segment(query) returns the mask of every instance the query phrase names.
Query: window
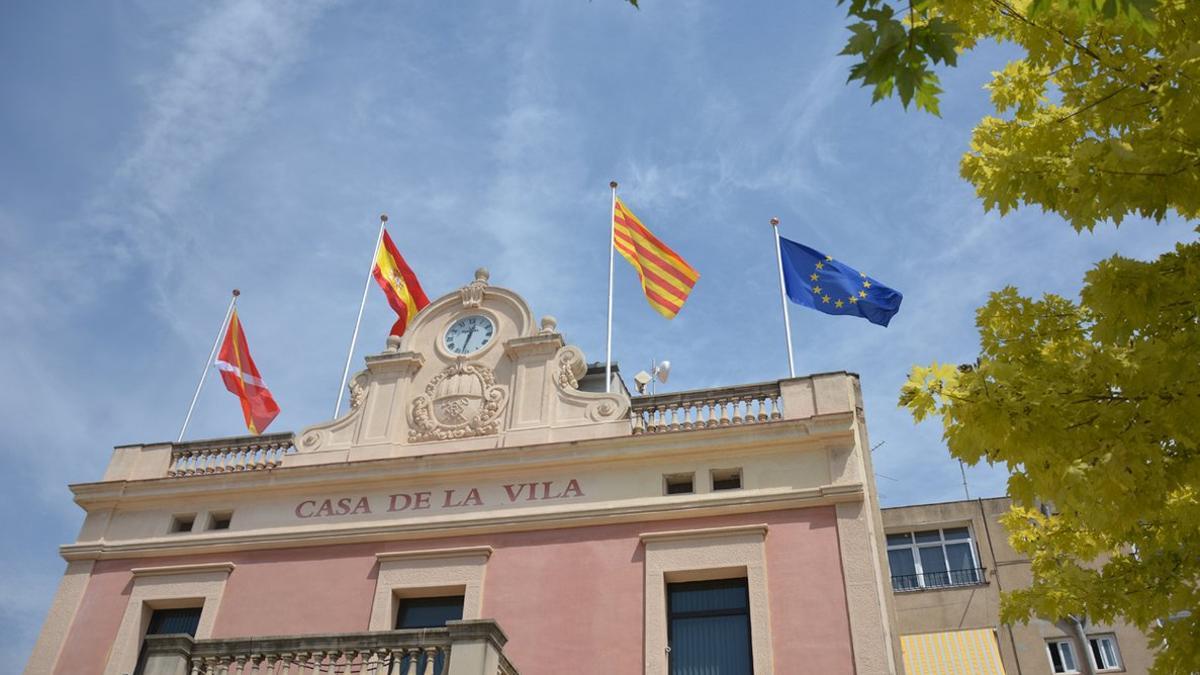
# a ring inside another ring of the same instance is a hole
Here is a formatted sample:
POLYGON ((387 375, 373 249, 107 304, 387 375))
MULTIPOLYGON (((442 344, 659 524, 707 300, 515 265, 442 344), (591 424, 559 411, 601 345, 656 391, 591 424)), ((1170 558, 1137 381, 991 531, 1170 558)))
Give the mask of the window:
POLYGON ((233 513, 229 512, 210 513, 208 530, 226 530, 230 528, 233 513))
POLYGON ((735 469, 715 469, 711 471, 712 489, 715 491, 723 490, 740 489, 742 486, 741 473, 741 468, 735 469))
POLYGON ((1117 670, 1122 667, 1119 657, 1115 636, 1111 635, 1089 637, 1088 639, 1093 664, 1098 671, 1117 670))
POLYGON ((668 584, 667 595, 668 619, 669 675, 707 675, 714 672, 723 675, 749 675, 753 673, 747 579, 736 579, 668 584))
POLYGON ((1079 672, 1071 641, 1065 640, 1054 640, 1047 643, 1053 673, 1077 673, 1079 672))
POLYGON ((894 591, 906 591, 977 584, 983 583, 983 570, 979 567, 968 527, 957 527, 887 534, 888 557, 894 591))
POLYGON ((694 492, 694 473, 687 473, 685 474, 676 474, 664 475, 664 491, 666 495, 679 494, 686 494, 694 492))
POLYGON ((177 514, 172 517, 169 532, 174 533, 182 533, 191 532, 195 521, 195 514, 177 514))
POLYGON ((464 595, 451 596, 416 598, 402 598, 399 606, 395 628, 399 629, 438 628, 445 626, 446 622, 452 620, 459 620, 463 619, 464 595))
MULTIPOLYGON (((173 609, 157 609, 152 612, 146 635, 157 635, 186 634, 194 638, 199 625, 202 608, 197 607, 193 608, 173 609)), ((143 642, 138 659, 138 664, 134 672, 140 675, 144 670, 146 655, 146 646, 143 642)))

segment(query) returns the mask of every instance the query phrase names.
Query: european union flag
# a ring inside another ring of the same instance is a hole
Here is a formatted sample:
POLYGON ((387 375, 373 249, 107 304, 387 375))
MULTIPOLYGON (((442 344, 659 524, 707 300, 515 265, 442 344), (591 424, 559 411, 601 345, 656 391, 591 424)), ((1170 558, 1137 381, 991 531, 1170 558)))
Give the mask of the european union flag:
POLYGON ((791 301, 829 314, 858 316, 878 325, 887 326, 893 315, 899 310, 903 297, 901 293, 816 250, 780 236, 780 249, 786 292, 791 301))

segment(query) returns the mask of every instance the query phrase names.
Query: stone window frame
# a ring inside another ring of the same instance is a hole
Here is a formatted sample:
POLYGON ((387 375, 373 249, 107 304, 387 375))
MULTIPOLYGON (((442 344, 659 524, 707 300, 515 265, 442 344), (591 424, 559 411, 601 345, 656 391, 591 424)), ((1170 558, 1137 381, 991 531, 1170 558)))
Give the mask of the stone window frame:
POLYGON ((201 606, 201 614, 195 638, 199 640, 211 637, 226 583, 235 566, 232 562, 174 565, 168 566, 132 568, 131 592, 104 671, 105 675, 121 675, 134 672, 138 656, 153 610, 201 606))
POLYGON ((639 535, 644 548, 644 645, 644 675, 665 675, 667 671, 667 610, 666 592, 668 583, 737 578, 746 578, 750 605, 751 643, 755 673, 773 673, 773 656, 767 580, 765 541, 768 530, 768 524, 747 525, 645 533, 639 535))
POLYGON ((463 594, 463 620, 482 619, 483 586, 487 562, 494 550, 489 546, 468 547, 377 553, 378 572, 368 630, 373 631, 393 630, 401 597, 424 597, 463 594))

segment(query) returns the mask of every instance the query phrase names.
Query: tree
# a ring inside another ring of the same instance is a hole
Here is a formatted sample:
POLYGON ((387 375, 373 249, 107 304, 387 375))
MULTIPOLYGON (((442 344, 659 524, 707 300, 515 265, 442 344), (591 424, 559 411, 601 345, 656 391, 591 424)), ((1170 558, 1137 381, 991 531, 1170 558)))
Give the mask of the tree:
MULTIPOLYGON (((1008 466, 1014 509, 1005 517, 1014 547, 1031 558, 1034 585, 1006 594, 1001 611, 1005 622, 1083 614, 1104 623, 1122 615, 1164 646, 1155 664, 1156 673, 1200 672, 1200 243, 1191 241, 1149 263, 1113 256, 1088 273, 1078 302, 1052 295, 1034 301, 1009 287, 995 293, 977 315, 982 350, 975 365, 914 367, 899 399, 918 420, 940 415, 950 454, 970 464, 983 461, 1008 466), (1035 508, 1040 502, 1054 505, 1050 513, 1035 508)), ((1136 215, 1161 220, 1172 211, 1186 219, 1200 218, 1200 3, 1178 0, 918 0, 905 4, 874 0, 850 0, 851 36, 843 53, 857 57, 849 78, 874 88, 874 101, 897 95, 902 104, 937 114, 939 90, 935 67, 955 66, 959 54, 986 40, 1016 44, 1025 55, 994 74, 989 87, 996 114, 979 121, 959 169, 988 208, 1005 213, 1022 205, 1039 206, 1082 230, 1136 215)))

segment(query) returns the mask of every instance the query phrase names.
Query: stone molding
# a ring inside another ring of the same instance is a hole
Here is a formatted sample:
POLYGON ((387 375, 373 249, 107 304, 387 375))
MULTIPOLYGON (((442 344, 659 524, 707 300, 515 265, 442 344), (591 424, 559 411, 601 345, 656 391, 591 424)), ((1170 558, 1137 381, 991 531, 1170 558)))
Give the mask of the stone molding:
POLYGON ((216 537, 199 535, 162 540, 138 540, 118 543, 90 542, 60 546, 60 553, 65 560, 94 560, 185 555, 307 546, 463 536, 494 533, 577 527, 666 519, 681 519, 762 511, 795 509, 863 501, 863 484, 854 484, 735 495, 698 495, 689 500, 655 498, 624 506, 605 505, 569 508, 547 513, 508 514, 494 517, 451 518, 399 524, 367 524, 355 527, 283 532, 254 532, 216 537))
POLYGON ((191 477, 81 483, 69 485, 78 504, 86 509, 105 508, 141 501, 173 502, 186 495, 219 493, 229 496, 301 489, 310 490, 319 484, 335 488, 338 483, 360 484, 365 480, 381 481, 415 477, 444 479, 479 474, 513 466, 514 462, 533 471, 546 467, 605 465, 617 461, 646 461, 674 456, 692 456, 766 453, 803 444, 803 450, 816 449, 813 443, 856 440, 853 413, 832 413, 800 421, 782 421, 754 426, 754 435, 747 435, 744 427, 720 427, 679 434, 657 434, 541 444, 532 446, 478 449, 416 457, 411 456, 277 468, 269 472, 240 472, 191 477))
POLYGON ((133 568, 129 570, 135 579, 140 577, 163 576, 187 574, 203 574, 213 572, 228 574, 232 572, 236 566, 233 562, 220 562, 218 563, 190 564, 166 566, 133 568))
POLYGON ((759 524, 680 530, 659 532, 641 533, 639 537, 642 543, 685 540, 691 539, 733 536, 741 534, 754 534, 765 538, 769 528, 767 524, 759 524))
POLYGON ((376 560, 380 563, 404 560, 476 556, 490 557, 494 551, 492 546, 459 547, 410 551, 376 553, 376 560))
POLYGON ((393 630, 400 599, 406 597, 425 597, 463 593, 463 618, 473 620, 482 618, 484 580, 487 563, 493 550, 490 546, 476 546, 401 552, 381 553, 376 555, 378 570, 369 623, 370 631, 393 630))

